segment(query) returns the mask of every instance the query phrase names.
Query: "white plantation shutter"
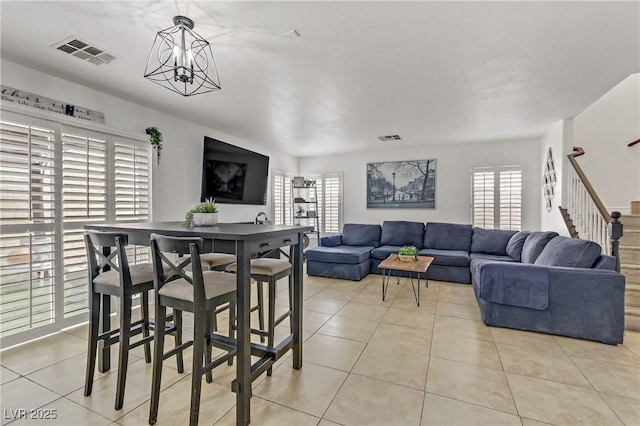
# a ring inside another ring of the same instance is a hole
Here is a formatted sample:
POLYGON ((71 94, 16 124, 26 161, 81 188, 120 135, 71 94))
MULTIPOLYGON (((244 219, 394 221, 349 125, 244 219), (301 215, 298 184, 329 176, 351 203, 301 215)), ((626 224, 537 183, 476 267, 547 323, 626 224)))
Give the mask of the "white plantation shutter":
POLYGON ((520 166, 510 166, 506 167, 484 167, 474 168, 472 172, 472 207, 473 225, 489 229, 507 229, 520 230, 522 225, 522 170, 520 166))
MULTIPOLYGON (((139 221, 144 222, 150 219, 151 198, 150 193, 150 171, 151 167, 150 152, 147 146, 140 146, 132 142, 119 141, 115 145, 115 162, 114 166, 115 180, 115 215, 116 221, 139 221)), ((127 251, 127 257, 130 265, 151 262, 149 246, 128 246, 127 251)))
POLYGON ((340 212, 342 203, 341 201, 342 193, 342 179, 340 174, 331 174, 323 176, 323 197, 324 199, 322 212, 323 216, 322 222, 323 232, 334 233, 339 233, 341 230, 341 216, 340 212))
POLYGON ((1 122, 0 157, 0 199, 2 203, 0 210, 0 225, 53 223, 55 214, 55 162, 55 136, 53 130, 39 128, 7 122, 1 122))
POLYGON ((83 237, 83 227, 85 223, 104 223, 107 218, 107 187, 108 183, 107 166, 107 146, 105 138, 89 134, 81 129, 74 129, 62 133, 62 210, 63 232, 62 244, 63 276, 63 317, 68 318, 88 311, 87 284, 87 263, 83 237))
POLYGON ((55 308, 54 269, 55 256, 53 232, 28 232, 8 234, 3 231, 0 246, 0 335, 7 335, 29 330, 36 327, 53 323, 55 319, 55 308))
POLYGON ((63 294, 64 316, 66 318, 88 311, 88 298, 87 281, 88 277, 86 251, 84 243, 84 232, 81 228, 74 230, 65 230, 63 233, 63 277, 64 287, 63 294))
POLYGON ((274 224, 285 225, 292 225, 292 211, 291 188, 290 182, 293 177, 293 174, 275 171, 273 173, 272 197, 273 203, 273 216, 274 224))
POLYGON ((150 161, 148 148, 119 142, 115 144, 115 217, 117 221, 148 221, 150 213, 150 161))
POLYGON ((495 181, 493 168, 478 168, 473 171, 472 189, 473 205, 473 225, 479 227, 489 229, 493 229, 494 225, 494 209, 495 181))
POLYGON ((77 135, 63 134, 62 139, 63 204, 63 220, 66 224, 74 222, 105 222, 107 213, 106 201, 107 197, 106 141, 77 135))
POLYGON ((0 238, 0 335, 12 334, 53 323, 55 319, 55 291, 54 287, 55 265, 54 227, 55 213, 55 130, 0 120, 0 224, 2 231, 0 238))
POLYGON ((522 227, 522 171, 516 168, 512 169, 505 168, 501 168, 499 172, 500 176, 500 208, 499 219, 500 229, 515 229, 520 230, 522 227))
MULTIPOLYGON (((149 221, 151 185, 150 149, 146 143, 102 133, 10 113, 5 116, 12 120, 0 120, 0 224, 2 231, 0 238, 0 345, 6 346, 58 330, 82 320, 87 310, 87 263, 83 237, 85 224, 105 222, 109 220, 149 221)), ((148 247, 129 246, 128 251, 130 264, 149 261, 148 247)))

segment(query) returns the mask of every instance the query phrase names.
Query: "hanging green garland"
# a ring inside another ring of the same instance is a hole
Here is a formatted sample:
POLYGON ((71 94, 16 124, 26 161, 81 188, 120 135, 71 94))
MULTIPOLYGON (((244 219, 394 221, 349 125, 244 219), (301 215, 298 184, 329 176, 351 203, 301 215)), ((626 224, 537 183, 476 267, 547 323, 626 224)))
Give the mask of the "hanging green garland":
POLYGON ((150 143, 157 152, 157 162, 159 165, 161 156, 162 144, 163 139, 162 134, 157 127, 148 127, 144 130, 150 137, 150 143))

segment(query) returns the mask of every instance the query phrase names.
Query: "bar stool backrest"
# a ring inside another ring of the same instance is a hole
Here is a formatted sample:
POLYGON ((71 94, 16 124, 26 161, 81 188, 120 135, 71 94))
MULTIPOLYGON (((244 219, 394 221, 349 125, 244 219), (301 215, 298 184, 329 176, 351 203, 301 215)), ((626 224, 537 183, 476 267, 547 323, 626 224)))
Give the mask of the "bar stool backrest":
POLYGON ((203 238, 179 237, 166 236, 158 234, 151 234, 150 239, 154 272, 154 286, 156 293, 167 283, 176 279, 183 278, 194 287, 194 303, 205 302, 205 296, 204 283, 200 258, 203 246, 203 238), (168 253, 174 253, 180 256, 187 252, 191 255, 179 258, 180 263, 176 263, 167 256, 168 253), (184 269, 193 264, 188 274, 184 269))
MULTIPOLYGON (((132 285, 128 261, 125 248, 128 244, 128 235, 123 233, 95 231, 86 231, 84 239, 87 254, 89 282, 92 283, 97 276, 112 269, 118 272, 120 276, 120 282, 126 287, 132 285), (117 263, 113 261, 117 258, 117 263)), ((126 291, 130 289, 124 288, 121 290, 126 291)))

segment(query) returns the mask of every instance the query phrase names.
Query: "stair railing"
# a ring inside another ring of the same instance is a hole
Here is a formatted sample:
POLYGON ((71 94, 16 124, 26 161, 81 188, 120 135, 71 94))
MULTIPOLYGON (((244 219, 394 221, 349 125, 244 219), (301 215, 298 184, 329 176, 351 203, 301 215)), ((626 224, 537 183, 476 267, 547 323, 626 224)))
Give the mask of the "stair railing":
POLYGON ((567 156, 572 167, 568 171, 568 187, 567 210, 572 220, 580 238, 594 241, 602 247, 603 253, 615 256, 617 261, 617 268, 619 272, 619 239, 622 235, 622 225, 618 220, 622 215, 618 212, 608 212, 576 159, 585 153, 581 147, 574 147, 573 152, 567 156))

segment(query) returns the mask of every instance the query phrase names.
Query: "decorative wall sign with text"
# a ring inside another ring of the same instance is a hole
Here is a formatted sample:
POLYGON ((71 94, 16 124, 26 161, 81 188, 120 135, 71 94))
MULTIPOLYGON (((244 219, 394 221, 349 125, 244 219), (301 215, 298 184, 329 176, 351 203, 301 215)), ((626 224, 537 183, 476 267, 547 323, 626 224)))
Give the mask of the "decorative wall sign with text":
POLYGON ((551 201, 554 196, 554 189, 557 180, 554 162, 553 160, 552 151, 551 147, 549 147, 547 153, 547 157, 544 168, 543 177, 543 185, 544 197, 546 201, 546 209, 550 212, 552 208, 552 203, 551 201))
POLYGON ((66 103, 48 98, 21 90, 12 88, 1 84, 1 98, 3 102, 9 102, 21 105, 29 106, 42 111, 49 111, 89 121, 100 123, 105 123, 104 113, 86 108, 66 103))

